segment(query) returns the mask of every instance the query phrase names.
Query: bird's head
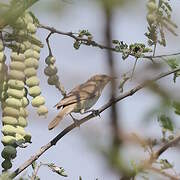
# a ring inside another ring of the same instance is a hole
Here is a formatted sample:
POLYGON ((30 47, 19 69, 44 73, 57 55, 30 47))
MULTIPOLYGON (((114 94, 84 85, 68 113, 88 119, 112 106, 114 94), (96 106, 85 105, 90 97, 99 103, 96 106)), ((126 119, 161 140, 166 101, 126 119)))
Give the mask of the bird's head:
POLYGON ((113 77, 103 74, 98 74, 100 75, 95 75, 90 78, 89 81, 94 81, 99 84, 103 86, 104 86, 109 82, 117 78, 113 77))

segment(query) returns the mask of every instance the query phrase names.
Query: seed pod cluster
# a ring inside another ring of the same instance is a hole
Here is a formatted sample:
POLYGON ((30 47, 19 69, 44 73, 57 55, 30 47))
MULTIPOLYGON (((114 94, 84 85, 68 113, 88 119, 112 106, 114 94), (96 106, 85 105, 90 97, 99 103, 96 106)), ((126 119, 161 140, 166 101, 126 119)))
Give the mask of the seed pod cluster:
POLYGON ((9 169, 12 165, 10 160, 16 157, 16 147, 21 144, 26 142, 25 136, 27 135, 26 131, 24 129, 27 125, 27 117, 28 113, 26 109, 27 104, 28 106, 28 101, 26 97, 26 93, 24 85, 25 77, 24 71, 25 67, 25 66, 24 62, 25 58, 24 54, 16 52, 12 52, 11 57, 11 61, 9 66, 10 68, 8 75, 7 88, 7 96, 3 110, 3 116, 2 121, 3 125, 2 130, 1 130, 4 136, 2 138, 1 142, 3 143, 4 147, 3 151, 2 152, 2 156, 5 160, 3 161, 2 166, 5 170, 9 169))
POLYGON ((60 90, 63 96, 66 94, 66 93, 63 86, 61 84, 59 80, 59 76, 57 74, 58 71, 56 66, 55 65, 55 61, 56 61, 54 57, 51 55, 49 55, 45 60, 45 62, 47 65, 44 70, 45 75, 48 76, 48 84, 51 85, 55 85, 56 88, 60 90))
MULTIPOLYGON (((32 101, 31 102, 32 106, 37 107, 37 113, 40 115, 46 115, 48 111, 48 110, 44 104, 45 104, 45 100, 43 96, 41 94, 41 90, 39 86, 39 80, 37 76, 37 70, 39 65, 40 51, 41 48, 37 45, 32 43, 32 42, 28 44, 29 43, 25 42, 26 49, 24 53, 25 57, 25 71, 24 71, 26 78, 26 84, 28 87, 28 94, 33 97, 32 101)), ((28 13, 26 13, 25 18, 26 18, 27 30, 30 35, 35 39, 37 39, 37 37, 35 35, 37 27, 33 24, 33 20, 32 16, 28 13)))
MULTIPOLYGON (((15 49, 12 48, 11 59, 9 66, 8 78, 5 82, 4 79, 1 81, 2 77, 1 74, 8 71, 4 63, 5 59, 3 52, 4 49, 2 41, 0 41, 0 87, 2 87, 0 93, 1 102, 4 101, 3 106, 2 121, 3 125, 2 130, 3 136, 1 141, 4 146, 4 148, 1 154, 4 159, 5 159, 2 163, 2 167, 6 170, 10 169, 12 166, 11 160, 16 157, 16 148, 22 146, 22 144, 27 142, 31 143, 31 134, 26 132, 24 128, 28 125, 27 120, 28 112, 26 108, 30 101, 27 98, 27 93, 34 98, 31 102, 33 106, 38 108, 37 111, 39 115, 45 115, 48 111, 44 104, 45 104, 45 99, 41 95, 41 91, 39 85, 39 80, 37 77, 37 70, 39 62, 40 55, 40 51, 41 47, 36 44, 38 43, 32 43, 32 40, 19 38, 21 40, 14 40, 14 45, 15 49)), ((37 27, 33 22, 33 19, 30 13, 26 12, 23 16, 19 18, 13 27, 13 33, 20 37, 26 36, 28 33, 28 37, 32 37, 34 41, 39 42, 35 35, 37 27)))

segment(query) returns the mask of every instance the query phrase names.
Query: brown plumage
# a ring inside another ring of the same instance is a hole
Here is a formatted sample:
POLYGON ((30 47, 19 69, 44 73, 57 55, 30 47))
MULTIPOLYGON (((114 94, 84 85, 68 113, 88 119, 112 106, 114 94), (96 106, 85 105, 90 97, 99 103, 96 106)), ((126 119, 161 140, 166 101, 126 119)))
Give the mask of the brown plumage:
POLYGON ((88 80, 84 83, 75 87, 72 91, 68 93, 66 97, 65 97, 58 103, 54 106, 58 109, 62 108, 62 109, 54 119, 49 123, 48 128, 50 130, 57 126, 59 123, 63 118, 65 116, 71 113, 72 112, 78 113, 80 112, 84 112, 91 108, 97 101, 99 98, 102 92, 102 91, 108 82, 113 79, 112 77, 105 75, 101 74, 103 75, 95 75, 93 76, 88 80))

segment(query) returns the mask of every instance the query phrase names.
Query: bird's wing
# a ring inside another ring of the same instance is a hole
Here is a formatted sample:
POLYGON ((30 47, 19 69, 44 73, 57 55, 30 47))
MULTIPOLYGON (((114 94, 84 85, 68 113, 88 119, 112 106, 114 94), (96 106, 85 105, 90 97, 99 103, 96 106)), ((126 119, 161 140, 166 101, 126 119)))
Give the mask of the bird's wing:
POLYGON ((49 123, 48 128, 50 130, 57 126, 64 117, 65 116, 72 112, 74 108, 74 105, 70 105, 72 106, 68 106, 62 109, 54 119, 49 123))
POLYGON ((83 84, 74 88, 71 92, 67 94, 68 95, 59 102, 54 106, 58 108, 58 109, 62 107, 63 106, 65 106, 75 103, 85 100, 93 98, 99 95, 99 91, 97 91, 97 87, 96 84, 92 83, 87 83, 83 84))

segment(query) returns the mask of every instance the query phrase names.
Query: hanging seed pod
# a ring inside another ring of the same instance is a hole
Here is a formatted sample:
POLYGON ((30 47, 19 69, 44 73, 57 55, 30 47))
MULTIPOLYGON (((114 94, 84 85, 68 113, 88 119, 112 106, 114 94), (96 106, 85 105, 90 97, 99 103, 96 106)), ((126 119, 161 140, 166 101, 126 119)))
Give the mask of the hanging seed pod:
POLYGON ((26 127, 28 123, 27 122, 26 117, 20 116, 18 119, 18 125, 22 127, 26 127))
POLYGON ((49 56, 45 59, 45 63, 48 65, 52 64, 52 66, 55 62, 56 61, 54 57, 53 56, 49 56))
POLYGON ((39 105, 37 112, 39 116, 44 115, 46 115, 48 112, 48 110, 46 106, 42 105, 40 107, 39 105))
POLYGON ((32 106, 36 107, 40 107, 40 106, 45 104, 45 100, 44 97, 40 96, 38 96, 34 98, 31 103, 32 105, 32 106))
POLYGON ((8 82, 8 86, 11 88, 19 90, 22 90, 24 87, 24 82, 19 80, 10 79, 8 82))
POLYGON ((13 125, 13 126, 17 125, 17 119, 13 117, 9 116, 4 116, 2 119, 3 124, 6 125, 6 124, 13 125))
MULTIPOLYGON (((27 15, 26 13, 25 18, 27 18, 25 21, 27 25, 27 30, 30 37, 32 37, 33 41, 31 41, 31 44, 24 42, 26 49, 24 53, 25 57, 25 68, 24 72, 26 77, 26 84, 28 87, 28 94, 33 97, 31 103, 34 107, 38 107, 45 104, 45 99, 40 98, 37 103, 37 99, 39 99, 41 92, 41 90, 39 86, 39 80, 37 76, 37 71, 39 64, 40 53, 41 47, 36 44, 38 41, 38 43, 40 42, 38 38, 37 38, 35 34, 37 28, 35 24, 34 25, 32 19, 31 15, 27 15)), ((39 115, 45 115, 45 113, 40 113, 39 115)), ((46 113, 48 112, 46 109, 46 113)))
POLYGON ((32 86, 34 87, 30 87, 29 90, 29 95, 33 97, 36 97, 41 94, 41 91, 39 86, 32 86))
POLYGON ((31 68, 26 68, 24 71, 26 78, 29 78, 35 76, 36 78, 37 73, 36 69, 33 67, 29 67, 31 68))
POLYGON ((44 69, 44 73, 47 77, 48 75, 48 84, 51 85, 55 85, 56 88, 61 91, 61 93, 63 96, 67 94, 66 93, 63 86, 61 84, 59 80, 59 76, 57 74, 58 71, 56 66, 55 65, 55 61, 56 61, 54 57, 52 56, 48 56, 45 60, 45 62, 48 66, 44 69))
POLYGON ((4 159, 11 159, 12 157, 12 159, 16 157, 17 152, 15 147, 11 146, 5 146, 1 154, 4 159))
POLYGON ((39 86, 39 79, 35 76, 33 76, 29 78, 26 80, 26 85, 30 87, 39 86))
POLYGON ((1 140, 2 144, 5 146, 9 145, 14 147, 18 146, 16 144, 16 140, 14 136, 10 135, 5 135, 7 136, 3 136, 1 140))
POLYGON ((1 164, 5 171, 11 168, 12 167, 12 163, 11 163, 10 159, 6 159, 1 163, 3 164, 1 164))
POLYGON ((4 135, 10 135, 14 136, 16 132, 16 128, 14 126, 10 125, 4 125, 2 129, 3 130, 1 130, 4 135))
MULTIPOLYGON (((8 80, 5 87, 4 88, 2 96, 3 97, 5 101, 2 114, 3 114, 2 121, 3 125, 2 130, 3 136, 1 141, 5 147, 4 148, 2 152, 2 156, 5 160, 3 161, 2 166, 5 170, 10 169, 12 165, 11 160, 12 159, 16 157, 16 150, 18 137, 18 133, 20 133, 19 135, 21 136, 26 134, 24 128, 27 124, 27 121, 19 117, 22 113, 23 112, 19 109, 25 104, 21 102, 25 95, 24 87, 25 77, 24 71, 25 69, 25 56, 22 51, 24 51, 26 46, 23 44, 19 42, 15 42, 14 45, 21 51, 17 52, 13 50, 11 54, 11 61, 9 66, 10 70, 8 74, 8 80), (23 127, 19 128, 21 124, 22 126, 23 127)), ((14 29, 14 32, 19 32, 15 34, 25 34, 22 29, 18 28, 19 29, 14 29)), ((3 60, 0 61, 4 62, 5 57, 0 54, 0 58, 2 56, 3 60)), ((18 25, 21 24, 20 19, 18 21, 18 25)))
POLYGON ((6 106, 3 110, 3 116, 9 116, 17 118, 19 115, 19 110, 18 110, 15 108, 6 106))
POLYGON ((48 66, 44 69, 44 71, 45 75, 50 76, 56 75, 57 73, 57 69, 54 65, 50 65, 48 66))

